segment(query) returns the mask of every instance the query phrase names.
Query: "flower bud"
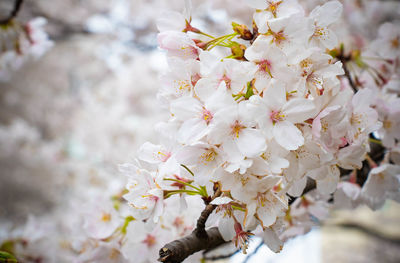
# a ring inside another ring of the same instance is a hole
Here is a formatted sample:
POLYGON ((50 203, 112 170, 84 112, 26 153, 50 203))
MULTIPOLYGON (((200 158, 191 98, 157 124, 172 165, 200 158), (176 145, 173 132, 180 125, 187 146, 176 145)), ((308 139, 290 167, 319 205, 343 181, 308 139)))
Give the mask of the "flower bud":
POLYGON ((237 59, 242 60, 246 59, 244 57, 244 53, 246 49, 246 47, 245 46, 236 42, 233 42, 232 47, 231 45, 231 49, 232 55, 237 59))
POLYGON ((233 22, 232 21, 232 26, 234 31, 239 34, 242 39, 247 40, 251 40, 253 39, 253 35, 249 29, 248 29, 246 25, 241 25, 237 23, 233 22))

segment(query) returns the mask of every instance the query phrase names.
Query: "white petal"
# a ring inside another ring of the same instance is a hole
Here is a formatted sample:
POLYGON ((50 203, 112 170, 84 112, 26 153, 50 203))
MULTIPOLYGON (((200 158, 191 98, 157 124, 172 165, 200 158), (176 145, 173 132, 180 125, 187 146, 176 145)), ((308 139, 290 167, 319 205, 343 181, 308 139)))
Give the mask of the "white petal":
POLYGON ((208 128, 206 122, 199 118, 194 118, 188 120, 184 122, 179 130, 178 135, 178 140, 183 143, 190 144, 195 142, 199 140, 205 136, 207 132, 208 128))
POLYGON ((310 14, 309 16, 317 21, 318 25, 324 27, 329 25, 333 23, 338 20, 341 16, 343 7, 341 3, 338 1, 330 1, 321 6, 316 7, 310 14))
POLYGON ((264 230, 263 239, 264 243, 274 252, 277 253, 281 251, 283 247, 283 243, 279 238, 277 234, 271 228, 267 228, 264 230))
POLYGON ((315 116, 316 112, 315 113, 316 108, 312 100, 300 98, 293 98, 295 99, 291 99, 288 103, 286 103, 282 110, 283 114, 285 115, 285 119, 293 123, 300 123, 306 120, 315 116))
POLYGON ((267 8, 267 6, 266 1, 262 0, 246 0, 247 3, 250 7, 258 9, 263 9, 267 8))
POLYGON ((286 93, 285 84, 281 81, 275 80, 277 79, 272 79, 268 88, 264 92, 263 99, 270 109, 275 110, 280 110, 282 107, 286 102, 286 93))
POLYGON ((283 147, 288 150, 296 150, 296 149, 304 144, 304 138, 301 131, 292 123, 287 121, 280 121, 282 122, 277 122, 273 128, 273 134, 276 141, 279 144, 283 147))
POLYGON ((223 217, 219 222, 218 229, 221 235, 225 241, 229 241, 233 239, 235 236, 234 223, 232 219, 231 218, 223 217))
POLYGON ((236 141, 238 147, 241 152, 244 155, 248 157, 255 157, 261 154, 266 148, 266 140, 264 136, 262 134, 260 130, 253 129, 249 128, 245 128, 247 129, 244 129, 240 132, 239 137, 236 141))

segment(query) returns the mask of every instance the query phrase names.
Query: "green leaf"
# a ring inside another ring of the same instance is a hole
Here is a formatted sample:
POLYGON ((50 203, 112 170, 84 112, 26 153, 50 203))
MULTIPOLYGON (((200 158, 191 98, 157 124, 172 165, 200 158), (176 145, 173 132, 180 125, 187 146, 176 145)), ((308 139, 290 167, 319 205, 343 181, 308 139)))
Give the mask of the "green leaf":
POLYGON ((0 251, 0 262, 3 263, 3 262, 6 263, 16 263, 18 262, 16 258, 11 254, 7 252, 3 251, 0 251))

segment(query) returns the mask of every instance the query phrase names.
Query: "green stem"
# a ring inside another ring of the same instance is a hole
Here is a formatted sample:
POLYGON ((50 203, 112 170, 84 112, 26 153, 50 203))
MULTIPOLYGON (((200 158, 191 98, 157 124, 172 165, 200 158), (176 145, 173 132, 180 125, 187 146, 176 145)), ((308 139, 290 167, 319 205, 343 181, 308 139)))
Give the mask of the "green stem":
POLYGON ((176 179, 170 178, 164 178, 164 180, 168 181, 172 181, 177 182, 184 185, 192 188, 200 192, 202 190, 199 188, 194 186, 189 183, 176 179))
POLYGON ((194 174, 186 165, 182 164, 180 165, 187 170, 193 177, 194 175, 194 174))
POLYGON ((165 197, 165 199, 170 197, 171 196, 175 194, 185 193, 191 195, 201 195, 199 191, 185 190, 174 190, 172 191, 167 193, 165 197))
POLYGON ((382 145, 382 142, 379 140, 373 138, 369 138, 369 141, 376 144, 382 145))

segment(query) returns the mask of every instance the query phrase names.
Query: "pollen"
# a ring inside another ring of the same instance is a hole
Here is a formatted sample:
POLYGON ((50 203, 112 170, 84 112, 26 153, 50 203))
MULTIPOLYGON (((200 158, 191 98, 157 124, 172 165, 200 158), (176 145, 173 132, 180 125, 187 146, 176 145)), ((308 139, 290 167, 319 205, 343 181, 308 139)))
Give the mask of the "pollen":
POLYGON ((111 220, 111 214, 107 213, 102 213, 101 220, 101 221, 106 222, 112 221, 111 220))
POLYGON ((215 160, 217 155, 217 154, 214 149, 208 149, 207 151, 200 156, 200 160, 201 159, 203 164, 206 164, 215 160))
POLYGON ((241 124, 237 119, 234 124, 231 127, 232 131, 231 129, 231 135, 236 136, 234 137, 239 138, 239 135, 242 129, 247 128, 241 124))
POLYGON ((270 6, 266 9, 269 11, 273 14, 274 18, 278 17, 277 16, 277 9, 279 6, 283 1, 279 1, 275 3, 271 2, 272 1, 267 1, 267 2, 269 5, 270 6))
POLYGON ((284 34, 283 30, 282 30, 278 32, 273 32, 270 28, 266 34, 268 35, 272 35, 273 39, 272 42, 274 42, 278 45, 282 43, 282 42, 287 39, 286 38, 284 34))
POLYGON ((261 193, 257 193, 256 200, 259 208, 260 207, 264 207, 266 203, 267 199, 265 194, 261 193))
POLYGON ((202 115, 202 119, 206 122, 207 126, 211 121, 213 118, 213 117, 212 113, 205 108, 203 106, 202 115))
POLYGON ((157 154, 158 158, 163 162, 165 162, 171 157, 171 153, 170 152, 166 152, 158 151, 157 154))
POLYGON ((109 255, 109 259, 113 260, 118 259, 119 254, 120 256, 120 251, 118 249, 114 248, 112 248, 110 253, 109 255))
POLYGON ((392 122, 389 120, 385 120, 384 119, 383 124, 384 129, 390 129, 392 126, 392 122))
POLYGON ((316 27, 313 35, 315 37, 321 38, 327 35, 327 33, 325 29, 320 27, 316 27))
POLYGON ((221 82, 224 81, 226 85, 227 90, 228 89, 231 89, 231 79, 224 74, 222 78, 220 80, 221 82))
POLYGON ((272 78, 271 69, 272 64, 271 63, 269 60, 262 60, 257 63, 260 71, 263 72, 268 73, 271 78, 272 78))
POLYGON ((272 120, 273 124, 274 124, 280 121, 284 120, 285 115, 284 115, 279 111, 272 111, 270 114, 270 119, 272 120))
POLYGON ((177 93, 181 94, 182 93, 186 91, 187 92, 191 90, 191 86, 189 82, 190 81, 184 80, 175 80, 174 83, 174 85, 177 91, 177 93))
POLYGON ((394 49, 398 49, 400 46, 400 44, 399 37, 397 37, 391 40, 391 45, 394 49))
POLYGON ((356 124, 360 125, 362 121, 362 116, 359 114, 352 114, 352 116, 350 120, 350 123, 353 125, 358 125, 356 124))

